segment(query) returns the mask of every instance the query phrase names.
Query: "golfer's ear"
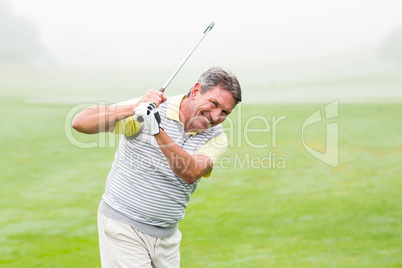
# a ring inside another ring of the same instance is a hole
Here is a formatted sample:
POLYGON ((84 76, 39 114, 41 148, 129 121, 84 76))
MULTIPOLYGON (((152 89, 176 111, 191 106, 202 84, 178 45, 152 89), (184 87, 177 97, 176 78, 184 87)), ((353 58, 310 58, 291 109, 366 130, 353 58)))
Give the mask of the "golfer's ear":
POLYGON ((201 85, 198 81, 194 86, 191 92, 190 96, 193 97, 194 97, 201 92, 201 85))

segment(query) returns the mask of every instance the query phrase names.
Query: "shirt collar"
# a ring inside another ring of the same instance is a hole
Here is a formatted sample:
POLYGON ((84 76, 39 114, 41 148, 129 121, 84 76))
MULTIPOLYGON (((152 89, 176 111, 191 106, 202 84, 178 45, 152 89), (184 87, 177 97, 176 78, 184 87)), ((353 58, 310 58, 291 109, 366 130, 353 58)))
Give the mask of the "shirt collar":
MULTIPOLYGON (((179 111, 180 113, 180 107, 182 100, 186 98, 186 96, 185 94, 181 94, 179 95, 173 96, 169 98, 169 100, 166 112, 166 117, 172 120, 176 121, 180 123, 183 129, 184 129, 184 125, 180 120, 179 111)), ((201 132, 202 131, 195 131, 193 132, 187 132, 186 134, 190 135, 194 135, 201 132)))

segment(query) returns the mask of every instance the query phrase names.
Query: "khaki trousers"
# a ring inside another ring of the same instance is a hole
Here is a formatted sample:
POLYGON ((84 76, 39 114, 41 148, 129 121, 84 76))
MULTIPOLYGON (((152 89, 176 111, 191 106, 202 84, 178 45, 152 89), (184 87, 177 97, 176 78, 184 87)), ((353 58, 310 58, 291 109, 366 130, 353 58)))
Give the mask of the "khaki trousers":
POLYGON ((180 257, 179 248, 181 240, 181 234, 179 230, 171 237, 167 239, 163 239, 150 236, 135 229, 128 225, 112 219, 98 212, 98 225, 99 243, 102 267, 107 268, 174 268, 180 267, 180 257))

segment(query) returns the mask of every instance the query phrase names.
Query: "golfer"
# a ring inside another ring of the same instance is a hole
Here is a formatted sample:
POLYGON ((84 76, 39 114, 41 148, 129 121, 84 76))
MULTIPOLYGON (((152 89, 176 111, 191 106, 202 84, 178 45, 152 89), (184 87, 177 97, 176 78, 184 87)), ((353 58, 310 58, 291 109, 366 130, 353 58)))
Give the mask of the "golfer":
POLYGON ((213 168, 226 150, 228 143, 221 124, 241 100, 241 88, 235 76, 219 67, 213 67, 201 75, 188 94, 166 97, 162 92, 150 90, 141 98, 135 99, 109 106, 95 106, 84 109, 73 119, 73 128, 81 132, 90 134, 108 131, 122 136, 106 184, 106 188, 99 207, 98 219, 99 242, 102 267, 158 267, 163 268, 180 267, 180 257, 179 248, 181 236, 177 223, 183 219, 190 196, 195 190, 200 179, 209 177, 213 168))

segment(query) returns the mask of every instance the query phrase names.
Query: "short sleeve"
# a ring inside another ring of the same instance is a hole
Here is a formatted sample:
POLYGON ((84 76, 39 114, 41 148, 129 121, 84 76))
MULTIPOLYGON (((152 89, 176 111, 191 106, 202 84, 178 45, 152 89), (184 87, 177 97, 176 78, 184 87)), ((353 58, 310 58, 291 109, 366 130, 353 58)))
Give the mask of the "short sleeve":
MULTIPOLYGON (((112 133, 117 134, 121 134, 127 136, 132 136, 138 132, 141 127, 141 123, 140 123, 135 120, 133 115, 122 120, 116 122, 113 130, 112 133)), ((136 99, 133 99, 115 104, 116 106, 127 105, 133 104, 138 102, 141 99, 137 98, 134 98, 136 99)))
MULTIPOLYGON (((199 148, 195 153, 196 154, 202 154, 208 156, 213 162, 214 167, 217 165, 227 149, 228 143, 227 137, 225 133, 223 133, 213 138, 199 148)), ((204 175, 202 176, 204 177, 209 177, 211 173, 211 172, 208 173, 204 175)))

